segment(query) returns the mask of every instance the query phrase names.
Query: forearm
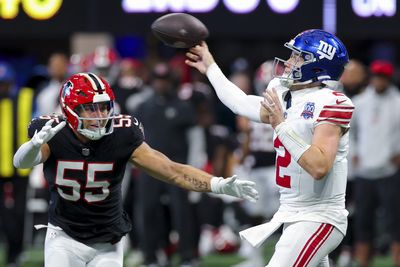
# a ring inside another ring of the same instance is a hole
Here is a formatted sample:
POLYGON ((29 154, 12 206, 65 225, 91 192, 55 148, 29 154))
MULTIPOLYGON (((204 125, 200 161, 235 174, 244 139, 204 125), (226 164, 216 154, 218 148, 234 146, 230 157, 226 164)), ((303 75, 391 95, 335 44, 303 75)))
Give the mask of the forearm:
POLYGON ((324 178, 332 167, 336 156, 341 134, 342 128, 336 125, 326 124, 320 125, 314 129, 314 132, 311 144, 308 144, 300 135, 295 132, 287 122, 281 122, 275 129, 276 132, 279 139, 294 160, 315 179, 318 180, 324 178))
POLYGON ((170 183, 190 191, 207 192, 211 192, 219 194, 225 194, 254 201, 258 200, 258 193, 253 182, 247 181, 237 181, 235 176, 225 179, 221 177, 215 177, 199 169, 187 165, 174 162, 160 152, 149 147, 146 143, 142 143, 132 154, 130 161, 149 175, 162 181, 170 183))
POLYGON ((326 155, 324 155, 323 151, 316 146, 309 144, 300 137, 292 128, 287 122, 282 122, 275 128, 278 138, 294 160, 305 170, 312 176, 316 179, 320 179, 323 178, 329 169, 328 162, 326 155))
POLYGON ((287 122, 284 121, 275 127, 275 131, 280 141, 286 149, 290 154, 293 159, 297 162, 299 161, 299 160, 302 156, 310 147, 310 145, 299 136, 287 122))
POLYGON ((246 182, 235 182, 237 176, 230 177, 226 179, 222 177, 215 177, 199 169, 194 168, 190 166, 173 162, 171 166, 171 173, 165 181, 172 183, 187 190, 201 192, 212 192, 218 194, 225 194, 245 198, 251 201, 255 201, 258 197, 258 192, 254 188, 254 183, 246 181, 246 182), (246 186, 251 188, 244 188, 246 186))
POLYGON ((212 175, 209 174, 199 169, 197 169, 189 165, 174 163, 172 168, 174 174, 171 176, 174 184, 183 188, 187 190, 201 192, 211 192, 211 183, 212 175))
POLYGON ((211 187, 210 182, 212 175, 188 165, 178 163, 174 162, 169 159, 164 155, 160 153, 156 153, 157 155, 157 164, 147 164, 143 165, 138 162, 134 164, 151 176, 165 182, 176 185, 187 190, 202 192, 211 192, 211 187))
POLYGON ((332 164, 330 164, 330 161, 327 156, 322 150, 317 147, 313 145, 311 145, 304 153, 300 158, 297 163, 314 178, 317 180, 319 180, 326 176, 326 175, 332 167, 332 164))
POLYGON ((42 162, 42 158, 41 147, 39 146, 34 146, 32 142, 30 141, 25 143, 17 150, 17 151, 14 156, 13 161, 15 167, 18 168, 30 168, 42 162))
POLYGON ((236 114, 246 117, 254 121, 261 122, 260 117, 260 113, 262 97, 251 95, 247 95, 239 88, 227 79, 220 69, 216 63, 214 63, 208 67, 207 72, 207 76, 210 82, 214 88, 218 97, 222 103, 230 109, 236 114))

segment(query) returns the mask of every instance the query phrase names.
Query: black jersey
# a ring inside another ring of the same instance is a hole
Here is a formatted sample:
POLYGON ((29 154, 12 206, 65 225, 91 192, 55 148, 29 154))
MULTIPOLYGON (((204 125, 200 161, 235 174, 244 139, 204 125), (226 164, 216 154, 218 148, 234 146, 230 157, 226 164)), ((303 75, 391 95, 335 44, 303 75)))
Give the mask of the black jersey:
MULTIPOLYGON (((121 184, 127 162, 135 149, 143 142, 144 138, 142 125, 135 117, 120 115, 115 117, 114 132, 99 139, 85 144, 79 141, 70 127, 66 126, 48 142, 51 152, 50 156, 44 164, 43 169, 51 194, 49 213, 49 222, 60 227, 69 235, 79 241, 86 243, 109 242, 116 242, 131 229, 131 223, 122 208, 121 184)), ((52 127, 61 121, 60 117, 43 116, 32 120, 29 126, 29 134, 31 138, 37 129, 38 132, 50 118, 56 119, 52 127)))

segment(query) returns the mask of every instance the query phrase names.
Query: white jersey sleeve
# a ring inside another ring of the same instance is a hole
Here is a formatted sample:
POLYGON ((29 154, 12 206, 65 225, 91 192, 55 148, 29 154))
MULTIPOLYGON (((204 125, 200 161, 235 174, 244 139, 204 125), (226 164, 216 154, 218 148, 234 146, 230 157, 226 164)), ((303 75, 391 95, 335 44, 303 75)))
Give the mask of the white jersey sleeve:
POLYGON ((321 124, 328 123, 338 125, 346 129, 350 128, 350 123, 354 110, 354 106, 351 100, 346 96, 342 93, 328 89, 321 89, 319 93, 322 100, 317 108, 319 113, 314 125, 315 127, 321 124))
POLYGON ((229 108, 233 112, 238 115, 246 117, 253 121, 261 122, 260 115, 261 102, 263 99, 262 97, 253 95, 247 95, 238 87, 231 82, 226 77, 222 72, 216 63, 214 63, 208 67, 207 72, 207 76, 210 82, 214 88, 218 97, 223 104, 229 108))

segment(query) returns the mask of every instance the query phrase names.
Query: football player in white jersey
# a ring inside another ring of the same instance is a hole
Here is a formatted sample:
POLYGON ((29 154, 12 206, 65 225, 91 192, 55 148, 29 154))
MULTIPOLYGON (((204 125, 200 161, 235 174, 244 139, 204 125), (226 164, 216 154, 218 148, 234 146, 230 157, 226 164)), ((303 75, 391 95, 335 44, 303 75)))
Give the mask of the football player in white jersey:
POLYGON ((348 61, 348 56, 345 46, 336 36, 322 30, 306 30, 284 45, 292 52, 288 61, 275 57, 276 71, 284 67, 280 73, 275 72, 275 78, 269 84, 263 96, 247 95, 230 82, 226 78, 215 62, 205 42, 190 49, 187 53, 186 63, 206 75, 215 89, 220 100, 236 114, 245 116, 254 121, 268 123, 274 128, 274 145, 276 152, 276 183, 280 191, 280 208, 270 222, 242 231, 241 236, 255 246, 259 246, 282 225, 284 230, 276 246, 274 254, 269 262, 268 267, 309 266, 329 266, 328 254, 340 244, 346 232, 348 213, 345 208, 345 192, 347 173, 348 132, 350 121, 354 107, 350 99, 343 94, 333 90, 348 61))

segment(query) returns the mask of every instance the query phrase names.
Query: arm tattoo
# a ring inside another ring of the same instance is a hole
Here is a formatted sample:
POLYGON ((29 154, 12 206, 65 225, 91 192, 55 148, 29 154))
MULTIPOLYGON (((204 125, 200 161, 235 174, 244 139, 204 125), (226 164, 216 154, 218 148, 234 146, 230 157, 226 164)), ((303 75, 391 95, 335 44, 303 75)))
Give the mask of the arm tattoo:
POLYGON ((184 180, 193 185, 194 188, 198 190, 208 190, 207 182, 198 180, 194 177, 189 177, 189 176, 185 174, 184 176, 184 180))

